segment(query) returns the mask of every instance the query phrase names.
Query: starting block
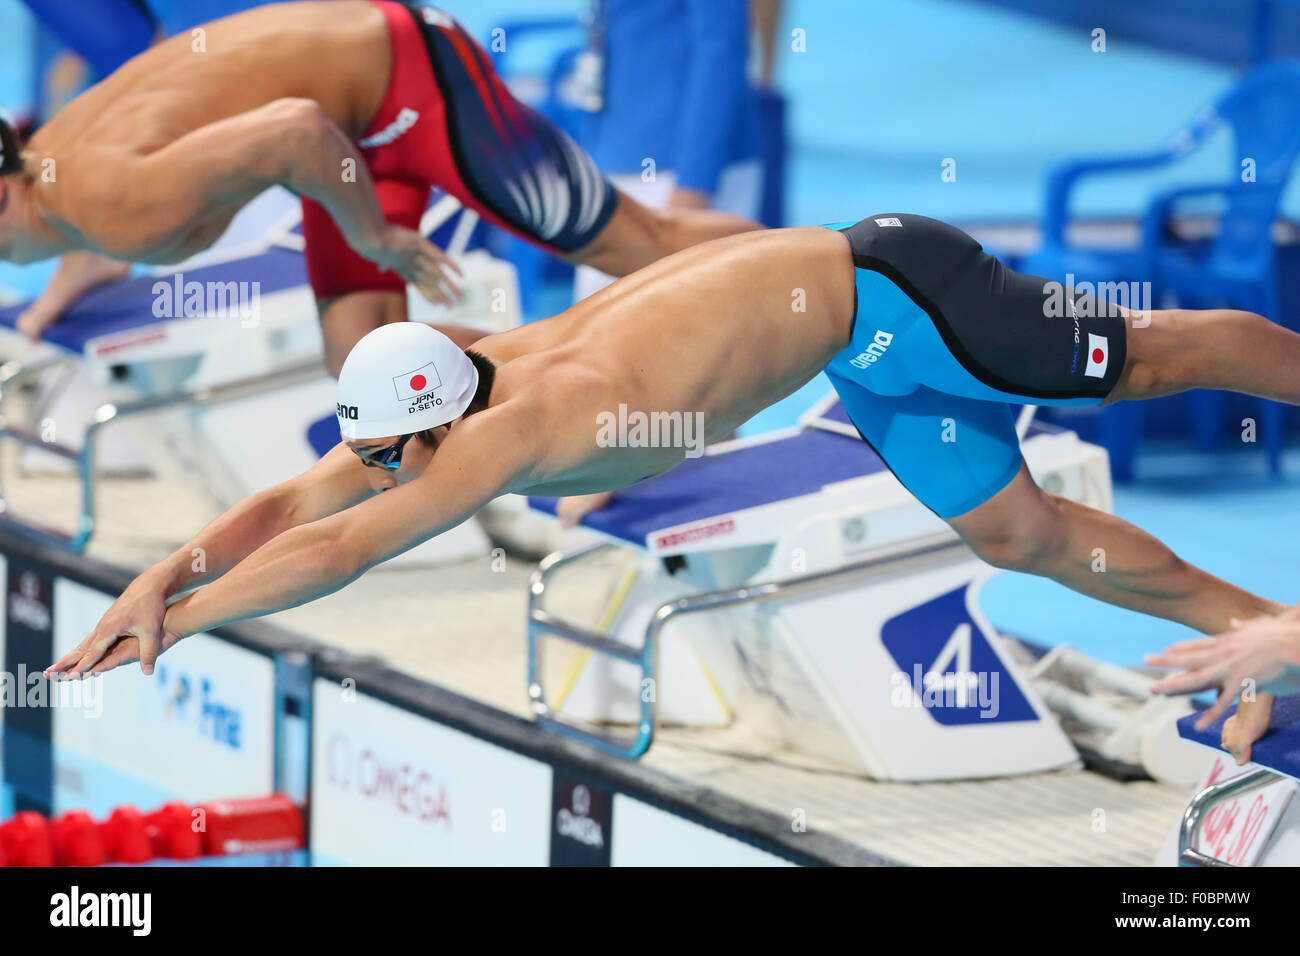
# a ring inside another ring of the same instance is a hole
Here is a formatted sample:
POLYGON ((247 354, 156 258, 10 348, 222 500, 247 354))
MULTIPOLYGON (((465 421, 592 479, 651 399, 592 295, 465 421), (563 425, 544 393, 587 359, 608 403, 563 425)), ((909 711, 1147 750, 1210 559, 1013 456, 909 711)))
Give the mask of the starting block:
MULTIPOLYGON (((556 730, 631 759, 649 749, 657 722, 716 727, 739 715, 759 734, 876 778, 912 781, 1004 776, 1079 765, 1079 756, 1030 679, 979 610, 979 590, 997 572, 974 556, 944 523, 910 496, 853 428, 833 394, 787 431, 716 445, 664 475, 619 493, 610 505, 583 522, 601 541, 545 560, 534 576, 529 613, 529 693, 537 719, 556 730), (559 619, 545 605, 557 571, 612 545, 636 554, 636 569, 594 629, 559 619), (554 689, 544 685, 543 649, 557 638, 589 651, 554 689), (632 724, 635 734, 618 736, 607 725, 632 724)), ((1110 511, 1112 502, 1106 453, 1065 430, 1031 423, 1032 409, 1020 420, 1024 456, 1039 483, 1058 494, 1110 511)), ((531 499, 535 509, 553 511, 553 499, 531 499)))

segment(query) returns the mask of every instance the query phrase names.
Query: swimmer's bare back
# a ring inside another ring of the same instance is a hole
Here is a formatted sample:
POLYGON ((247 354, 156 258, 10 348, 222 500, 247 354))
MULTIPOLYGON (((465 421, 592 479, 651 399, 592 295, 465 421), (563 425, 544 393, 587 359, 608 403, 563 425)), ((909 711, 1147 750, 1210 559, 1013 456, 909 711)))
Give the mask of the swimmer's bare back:
POLYGON ((34 136, 25 149, 30 203, 28 248, 15 248, 10 257, 22 262, 84 248, 129 260, 161 264, 179 261, 212 245, 244 203, 276 182, 323 202, 354 248, 377 243, 385 224, 366 168, 352 144, 378 110, 388 84, 392 55, 383 10, 364 0, 303 1, 261 7, 208 24, 152 47, 70 103, 34 136))
POLYGON ((519 455, 522 471, 508 490, 541 495, 580 494, 620 487, 670 469, 684 459, 685 448, 605 447, 597 439, 603 414, 617 414, 621 404, 630 412, 701 414, 706 443, 721 439, 750 417, 809 382, 848 341, 854 304, 854 271, 849 246, 841 234, 822 228, 798 228, 749 233, 705 243, 666 257, 550 319, 479 340, 474 347, 498 365, 490 409, 465 421, 447 441, 448 460, 460 439, 473 440, 477 424, 489 425, 497 410, 524 423, 503 433, 532 436, 523 447, 500 448, 495 453, 504 460, 519 455))

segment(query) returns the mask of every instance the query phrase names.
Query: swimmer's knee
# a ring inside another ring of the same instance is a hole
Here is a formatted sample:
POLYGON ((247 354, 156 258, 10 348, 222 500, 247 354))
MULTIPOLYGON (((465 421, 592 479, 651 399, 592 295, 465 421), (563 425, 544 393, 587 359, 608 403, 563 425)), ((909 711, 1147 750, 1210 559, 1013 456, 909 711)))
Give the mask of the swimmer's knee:
POLYGON ((1152 311, 1131 320, 1127 336, 1127 356, 1125 368, 1108 401, 1162 397, 1201 387, 1219 387, 1220 370, 1226 355, 1231 355, 1240 342, 1250 341, 1274 324, 1263 315, 1247 311, 1226 309, 1204 310, 1169 309, 1152 311))
POLYGON ((263 108, 288 132, 300 131, 313 136, 332 123, 318 101, 302 97, 285 97, 270 102, 263 108))
POLYGON ((1122 400, 1151 398, 1178 393, 1190 387, 1195 377, 1195 365, 1189 336, 1195 333, 1188 327, 1195 323, 1194 314, 1186 310, 1170 309, 1135 313, 1131 316, 1126 336, 1127 355, 1124 369, 1105 403, 1122 400))
POLYGON ((407 320, 405 293, 386 291, 364 291, 345 294, 334 299, 320 300, 318 304, 325 362, 332 375, 337 377, 352 347, 365 335, 382 325, 407 320))
POLYGON ((982 560, 996 568, 1033 574, 1049 574, 1064 546, 1066 536, 1060 498, 1042 491, 1025 473, 1009 487, 1010 496, 1001 492, 985 503, 949 522, 975 554, 982 560))
POLYGON ((997 531, 963 538, 976 555, 986 563, 998 569, 1033 574, 1045 574, 1052 565, 1051 559, 1057 554, 1059 542, 1057 536, 1040 530, 1026 532, 1019 529, 1012 529, 1008 531, 997 531))

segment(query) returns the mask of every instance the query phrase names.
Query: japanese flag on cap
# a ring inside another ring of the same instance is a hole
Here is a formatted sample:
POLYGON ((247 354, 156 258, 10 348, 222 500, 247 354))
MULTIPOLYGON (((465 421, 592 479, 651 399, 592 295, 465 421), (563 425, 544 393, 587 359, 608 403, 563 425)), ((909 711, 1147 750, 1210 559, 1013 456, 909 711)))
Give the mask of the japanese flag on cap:
POLYGON ((446 424, 461 416, 472 400, 478 385, 478 372, 469 357, 441 332, 417 322, 399 322, 382 326, 365 335, 348 354, 338 379, 336 412, 342 437, 349 440, 401 436, 446 424))
POLYGON ((1085 377, 1096 377, 1100 378, 1105 376, 1108 364, 1109 351, 1107 338, 1093 333, 1088 333, 1088 347, 1087 364, 1085 370, 1085 377))

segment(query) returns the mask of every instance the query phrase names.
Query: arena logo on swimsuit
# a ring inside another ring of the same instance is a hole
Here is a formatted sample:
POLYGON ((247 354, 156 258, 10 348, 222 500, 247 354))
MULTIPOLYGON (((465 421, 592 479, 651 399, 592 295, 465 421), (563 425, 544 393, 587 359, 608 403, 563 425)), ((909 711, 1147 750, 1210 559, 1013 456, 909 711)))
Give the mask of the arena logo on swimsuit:
POLYGON ((872 344, 865 350, 849 361, 852 366, 859 369, 865 369, 880 359, 885 353, 892 342, 893 334, 879 329, 875 335, 872 344))
POLYGON ((420 114, 416 111, 409 108, 403 108, 393 122, 374 135, 358 141, 358 146, 364 149, 369 149, 390 144, 394 142, 413 128, 420 118, 420 114))

